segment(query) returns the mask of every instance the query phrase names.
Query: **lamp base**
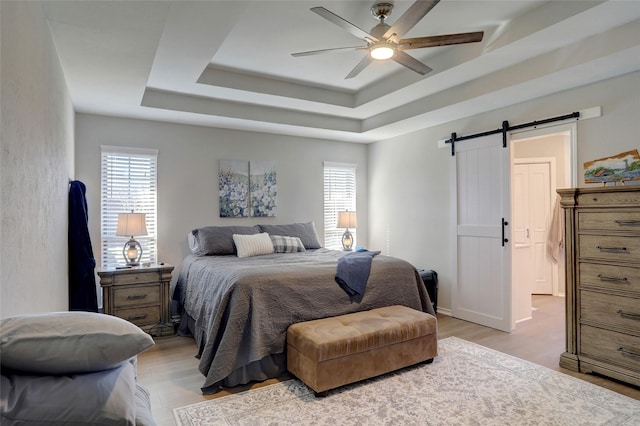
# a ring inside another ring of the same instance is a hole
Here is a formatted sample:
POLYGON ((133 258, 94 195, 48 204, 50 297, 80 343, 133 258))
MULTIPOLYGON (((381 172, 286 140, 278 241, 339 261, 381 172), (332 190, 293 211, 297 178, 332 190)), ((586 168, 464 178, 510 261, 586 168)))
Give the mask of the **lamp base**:
POLYGON ((351 233, 347 227, 342 237, 342 243, 344 252, 345 251, 352 251, 353 243, 353 237, 351 233))
POLYGON ((143 251, 141 245, 132 236, 130 240, 126 242, 123 248, 123 254, 127 267, 139 266, 143 251))

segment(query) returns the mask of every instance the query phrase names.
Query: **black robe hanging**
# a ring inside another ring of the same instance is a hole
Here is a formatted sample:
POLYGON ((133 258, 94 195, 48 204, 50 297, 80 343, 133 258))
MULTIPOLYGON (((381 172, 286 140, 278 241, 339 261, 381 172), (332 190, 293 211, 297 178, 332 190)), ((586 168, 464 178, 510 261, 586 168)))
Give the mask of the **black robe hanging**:
POLYGON ((97 293, 94 271, 96 264, 92 249, 88 227, 88 213, 85 195, 86 189, 85 185, 79 181, 70 182, 69 199, 68 249, 69 267, 69 311, 83 311, 98 312, 97 293))

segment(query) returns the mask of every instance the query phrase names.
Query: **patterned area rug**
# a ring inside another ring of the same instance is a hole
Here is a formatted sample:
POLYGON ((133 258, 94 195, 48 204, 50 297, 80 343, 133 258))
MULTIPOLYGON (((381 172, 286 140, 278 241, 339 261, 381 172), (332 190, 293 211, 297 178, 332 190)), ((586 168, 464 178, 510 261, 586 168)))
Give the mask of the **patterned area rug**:
POLYGON ((439 355, 432 364, 423 364, 331 391, 326 398, 315 398, 313 392, 298 380, 292 380, 175 409, 174 413, 177 424, 182 426, 211 425, 490 425, 640 425, 640 401, 636 400, 547 368, 453 337, 438 341, 439 355))

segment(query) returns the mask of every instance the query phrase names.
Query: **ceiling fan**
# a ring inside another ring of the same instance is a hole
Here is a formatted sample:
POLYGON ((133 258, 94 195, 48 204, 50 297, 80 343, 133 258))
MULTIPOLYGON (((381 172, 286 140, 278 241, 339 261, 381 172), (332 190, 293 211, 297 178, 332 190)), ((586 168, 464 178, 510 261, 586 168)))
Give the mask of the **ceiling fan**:
POLYGON ((371 8, 371 13, 380 22, 367 32, 323 7, 315 7, 310 10, 347 31, 351 34, 365 41, 367 45, 361 46, 343 47, 292 53, 294 57, 313 55, 339 51, 356 50, 365 50, 369 52, 351 71, 344 79, 354 78, 375 59, 380 60, 390 59, 422 75, 428 74, 432 69, 405 52, 405 50, 477 42, 482 41, 483 31, 403 39, 401 38, 423 18, 440 0, 430 0, 426 1, 418 0, 391 26, 384 21, 391 14, 394 4, 389 2, 377 2, 371 8))

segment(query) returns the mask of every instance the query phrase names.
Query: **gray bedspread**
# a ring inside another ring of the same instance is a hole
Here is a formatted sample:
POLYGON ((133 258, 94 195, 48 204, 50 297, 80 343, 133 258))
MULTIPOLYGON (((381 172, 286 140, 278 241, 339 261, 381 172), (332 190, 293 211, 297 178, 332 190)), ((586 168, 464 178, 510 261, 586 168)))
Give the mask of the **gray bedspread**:
POLYGON ((277 376, 285 371, 286 329, 294 323, 398 304, 435 314, 424 286, 416 270, 411 264, 399 259, 380 255, 374 258, 365 294, 359 303, 354 303, 335 281, 337 260, 345 252, 319 249, 311 251, 240 258, 233 256, 188 256, 184 259, 174 295, 179 300, 182 311, 181 332, 193 335, 200 349, 199 369, 207 377, 201 390, 205 393, 216 392, 222 386, 231 386, 277 376))

